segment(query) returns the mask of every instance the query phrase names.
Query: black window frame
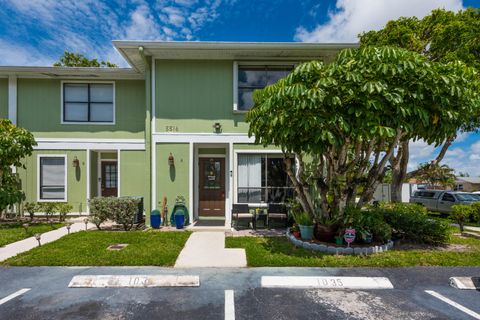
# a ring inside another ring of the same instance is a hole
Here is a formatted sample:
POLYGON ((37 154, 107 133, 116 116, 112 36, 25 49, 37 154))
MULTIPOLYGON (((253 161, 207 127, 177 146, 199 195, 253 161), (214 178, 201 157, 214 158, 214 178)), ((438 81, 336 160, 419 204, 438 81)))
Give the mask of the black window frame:
POLYGON ((115 96, 114 83, 103 83, 88 82, 90 83, 84 82, 64 82, 62 87, 63 97, 62 105, 63 110, 62 121, 65 123, 96 123, 115 124, 115 96), (80 84, 87 85, 87 92, 88 100, 87 102, 83 101, 66 101, 65 89, 68 84, 80 84), (93 121, 91 119, 91 104, 112 104, 112 121, 97 121, 99 120, 93 121), (112 102, 101 102, 91 101, 91 88, 90 90, 91 85, 110 85, 112 88, 112 102), (87 120, 65 120, 66 110, 66 103, 73 104, 87 104, 87 120))
MULTIPOLYGON (((241 69, 244 69, 252 71, 255 70, 261 70, 265 72, 266 75, 268 71, 279 71, 279 70, 292 72, 295 68, 295 64, 281 64, 277 65, 265 64, 258 65, 246 64, 238 65, 237 68, 237 96, 236 98, 237 102, 236 111, 243 112, 248 112, 253 106, 253 105, 243 110, 240 106, 240 89, 244 89, 253 90, 253 91, 265 88, 269 83, 265 83, 261 85, 241 85, 239 78, 241 69)), ((269 77, 264 77, 267 79, 269 77)))

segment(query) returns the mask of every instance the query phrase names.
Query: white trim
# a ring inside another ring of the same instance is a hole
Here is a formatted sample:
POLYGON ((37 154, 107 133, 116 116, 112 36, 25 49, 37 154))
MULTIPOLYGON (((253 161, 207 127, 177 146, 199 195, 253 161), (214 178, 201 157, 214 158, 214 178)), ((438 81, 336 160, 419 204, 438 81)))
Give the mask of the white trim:
POLYGON ((230 141, 228 152, 229 156, 228 161, 229 161, 228 172, 227 171, 229 181, 228 196, 228 202, 226 218, 226 226, 231 226, 232 217, 233 199, 233 195, 234 181, 233 172, 235 169, 234 162, 234 158, 235 158, 233 150, 234 150, 232 141, 231 143, 230 141))
POLYGON ((250 137, 246 134, 227 134, 193 133, 156 133, 152 135, 152 140, 156 143, 188 143, 192 142, 197 143, 224 143, 226 144, 231 142, 234 143, 254 143, 256 138, 250 137))
POLYGON ((157 145, 153 138, 152 140, 151 138, 151 173, 150 177, 151 187, 151 209, 152 211, 156 209, 157 205, 156 200, 157 196, 156 191, 157 193, 157 168, 156 161, 157 149, 157 145))
POLYGON ((100 125, 111 126, 116 124, 116 88, 115 81, 97 81, 75 80, 62 80, 60 88, 61 102, 60 100, 61 116, 60 123, 63 125, 100 125), (96 84, 112 84, 113 93, 113 122, 80 122, 64 121, 64 95, 63 97, 64 89, 64 83, 73 83, 96 84))
MULTIPOLYGON (((234 203, 238 203, 238 195, 237 191, 238 187, 237 185, 238 179, 238 154, 272 154, 277 155, 282 154, 284 153, 280 150, 262 149, 235 149, 234 152, 234 157, 233 172, 234 170, 233 197, 234 203)), ((247 205, 261 207, 267 205, 264 203, 250 203, 247 205)))
POLYGON ((121 150, 118 149, 117 152, 117 197, 121 197, 121 166, 120 168, 121 162, 121 150))
POLYGON ((152 116, 151 125, 151 132, 154 133, 156 132, 156 78, 155 80, 156 75, 156 71, 155 58, 152 57, 152 61, 151 82, 152 87, 151 92, 151 100, 152 106, 151 111, 152 113, 151 118, 152 116))
POLYGON ((90 191, 91 177, 90 167, 91 159, 91 150, 87 148, 86 153, 86 200, 86 211, 88 215, 90 214, 89 201, 89 200, 91 197, 90 191))
POLYGON ((36 138, 37 144, 39 144, 33 148, 36 150, 40 150, 44 149, 49 150, 77 150, 81 149, 104 150, 145 150, 145 139, 94 139, 72 138, 36 138))
POLYGON ((193 208, 194 208, 193 204, 194 198, 193 200, 194 192, 194 185, 193 181, 194 171, 194 146, 193 142, 190 142, 189 145, 189 222, 193 224, 193 208))
POLYGON ((67 167, 68 160, 68 156, 65 154, 37 154, 37 202, 67 202, 68 200, 68 165, 67 167), (60 158, 60 157, 64 158, 64 165, 65 169, 64 182, 65 186, 64 187, 64 198, 62 199, 41 199, 40 196, 40 159, 44 157, 52 157, 52 158, 56 157, 60 158))
POLYGON ((234 112, 238 112, 239 111, 238 108, 238 63, 239 62, 235 61, 233 63, 233 108, 234 112))
POLYGON ((8 118, 15 126, 17 123, 17 76, 15 75, 9 75, 8 78, 8 118))

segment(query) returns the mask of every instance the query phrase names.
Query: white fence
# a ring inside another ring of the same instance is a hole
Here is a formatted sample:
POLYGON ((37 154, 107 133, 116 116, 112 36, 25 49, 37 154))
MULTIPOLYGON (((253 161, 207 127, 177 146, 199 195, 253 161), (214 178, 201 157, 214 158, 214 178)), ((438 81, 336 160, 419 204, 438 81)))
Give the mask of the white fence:
MULTIPOLYGON (((374 201, 385 202, 390 202, 391 200, 391 185, 389 184, 383 183, 385 184, 380 184, 377 188, 374 193, 374 201)), ((418 185, 414 184, 404 183, 402 186, 402 197, 401 201, 404 202, 409 202, 410 198, 414 191, 418 189, 418 185)))

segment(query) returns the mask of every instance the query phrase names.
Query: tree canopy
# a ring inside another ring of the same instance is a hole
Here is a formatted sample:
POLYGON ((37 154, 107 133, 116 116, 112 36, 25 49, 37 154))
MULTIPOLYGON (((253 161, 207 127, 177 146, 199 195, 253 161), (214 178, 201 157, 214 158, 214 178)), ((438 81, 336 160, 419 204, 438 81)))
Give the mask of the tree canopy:
POLYGON ((386 166, 399 142, 406 136, 425 139, 428 143, 439 143, 445 139, 450 131, 461 122, 471 120, 462 118, 462 114, 471 114, 471 110, 480 108, 480 85, 476 71, 459 61, 446 64, 429 62, 424 56, 408 50, 386 46, 343 50, 332 63, 327 65, 318 61, 311 61, 300 65, 289 75, 275 84, 254 92, 254 106, 246 116, 250 126, 249 135, 255 135, 256 143, 280 146, 285 153, 294 153, 298 159, 298 174, 293 173, 293 169, 287 157, 287 170, 296 190, 298 199, 305 211, 313 215, 318 213, 311 195, 311 185, 315 186, 320 196, 320 210, 324 216, 332 217, 343 214, 345 204, 353 206, 358 191, 362 189, 360 200, 356 205, 360 207, 372 198, 374 190, 384 175, 386 166))
POLYGON ((0 213, 9 206, 24 200, 25 196, 21 189, 20 181, 17 174, 12 171, 12 167, 24 167, 21 161, 24 157, 31 155, 31 154, 36 143, 32 134, 26 130, 13 125, 10 120, 4 119, 0 119, 0 213))
POLYGON ((99 61, 96 59, 90 59, 81 54, 65 51, 62 57, 58 61, 54 63, 54 66, 61 67, 105 67, 114 68, 119 67, 115 64, 107 61, 99 61))
MULTIPOLYGON (((393 21, 389 21, 382 30, 365 32, 359 35, 361 46, 382 45, 389 45, 404 48, 421 54, 431 61, 443 63, 461 61, 469 66, 480 69, 480 9, 469 8, 456 13, 441 9, 435 10, 429 15, 420 20, 414 17, 403 17, 393 21)), ((457 132, 467 132, 477 130, 479 123, 480 113, 478 109, 469 109, 470 113, 459 113, 447 114, 449 122, 452 118, 458 117, 456 124, 449 127, 434 127, 435 130, 449 131, 437 156, 429 165, 434 165, 442 160, 448 149, 457 136, 457 132)), ((395 156, 391 158, 392 176, 392 200, 400 201, 401 195, 401 184, 407 177, 415 175, 416 170, 407 175, 407 169, 409 157, 409 141, 416 137, 405 136, 402 141, 395 156)), ((439 122, 445 122, 445 119, 439 118, 439 122)))

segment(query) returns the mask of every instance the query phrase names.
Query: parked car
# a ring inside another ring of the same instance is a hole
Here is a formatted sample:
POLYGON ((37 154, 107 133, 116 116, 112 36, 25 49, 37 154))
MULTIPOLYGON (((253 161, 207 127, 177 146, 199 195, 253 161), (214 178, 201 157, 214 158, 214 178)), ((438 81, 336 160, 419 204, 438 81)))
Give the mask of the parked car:
POLYGON ((452 205, 463 204, 470 204, 474 202, 480 201, 480 195, 478 194, 462 192, 441 190, 419 190, 414 192, 413 196, 410 199, 410 203, 417 203, 425 206, 428 210, 433 211, 437 211, 443 213, 450 213, 452 210, 452 205))

